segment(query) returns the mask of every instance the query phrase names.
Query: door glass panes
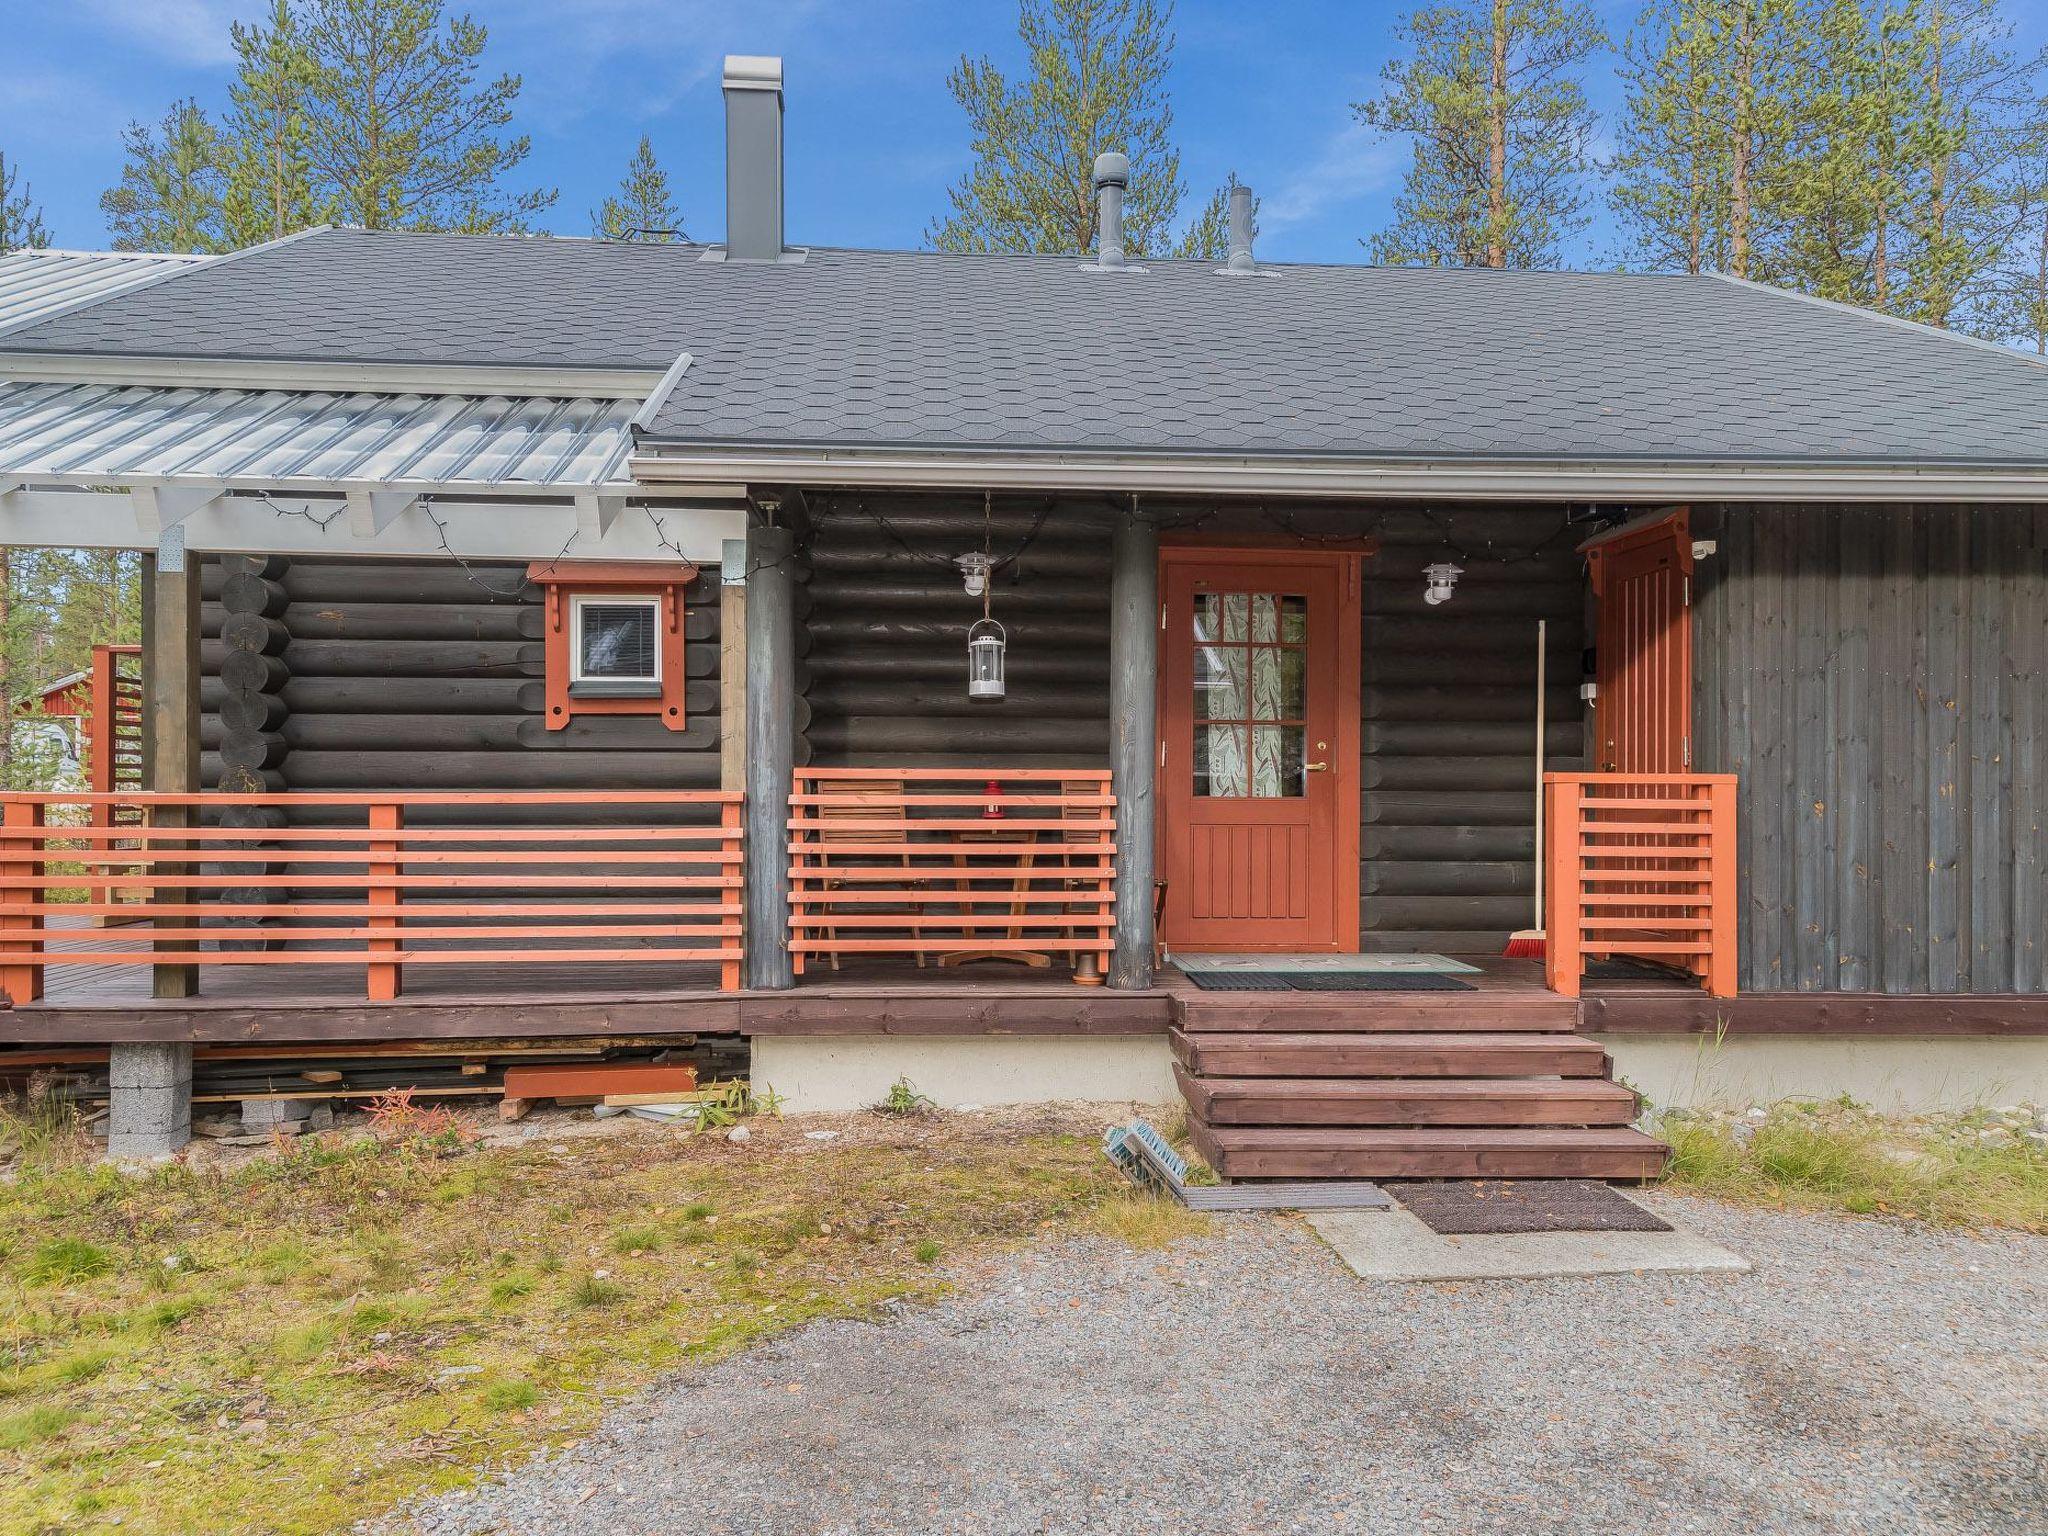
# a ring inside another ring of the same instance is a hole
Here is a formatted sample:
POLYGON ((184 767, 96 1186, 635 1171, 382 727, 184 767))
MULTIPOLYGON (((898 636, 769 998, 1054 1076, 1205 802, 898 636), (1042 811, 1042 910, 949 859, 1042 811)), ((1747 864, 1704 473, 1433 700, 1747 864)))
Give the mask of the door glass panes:
POLYGON ((1295 798, 1305 795, 1307 598, 1275 593, 1204 593, 1196 596, 1193 620, 1194 794, 1206 798, 1295 798))

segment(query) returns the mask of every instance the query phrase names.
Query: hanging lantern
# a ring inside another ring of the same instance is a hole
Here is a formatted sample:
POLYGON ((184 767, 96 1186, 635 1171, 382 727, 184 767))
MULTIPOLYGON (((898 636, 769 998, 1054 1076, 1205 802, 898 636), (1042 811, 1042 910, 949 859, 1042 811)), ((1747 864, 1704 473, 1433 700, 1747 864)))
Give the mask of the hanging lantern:
POLYGON ((1003 789, 999 781, 991 779, 985 782, 985 803, 980 817, 985 820, 1006 819, 1006 813, 1002 803, 1003 789))
POLYGON ((968 638, 970 699, 999 699, 1005 696, 1005 661, 1006 635, 1002 625, 991 618, 985 617, 971 625, 968 638))

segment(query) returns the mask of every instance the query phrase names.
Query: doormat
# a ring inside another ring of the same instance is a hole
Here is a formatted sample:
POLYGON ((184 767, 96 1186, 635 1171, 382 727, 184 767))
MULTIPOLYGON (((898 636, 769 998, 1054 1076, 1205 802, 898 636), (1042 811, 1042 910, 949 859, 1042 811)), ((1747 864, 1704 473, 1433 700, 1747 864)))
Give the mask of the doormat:
POLYGON ((1398 1202, 1439 1235, 1622 1231, 1668 1232, 1672 1227, 1607 1184, 1586 1180, 1482 1180, 1388 1181, 1383 1186, 1398 1202))
POLYGON ((1195 986, 1204 990, 1252 992, 1272 991, 1331 992, 1429 992, 1477 990, 1469 983, 1453 977, 1424 972, 1402 973, 1378 973, 1211 971, 1192 970, 1184 973, 1195 986))

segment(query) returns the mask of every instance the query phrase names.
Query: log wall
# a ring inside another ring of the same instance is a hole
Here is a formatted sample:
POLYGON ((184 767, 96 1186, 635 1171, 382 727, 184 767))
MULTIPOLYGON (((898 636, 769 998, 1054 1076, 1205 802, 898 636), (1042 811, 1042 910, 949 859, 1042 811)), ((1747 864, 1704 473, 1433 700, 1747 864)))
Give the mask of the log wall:
MULTIPOLYGON (((1562 509, 1291 507, 1280 517, 1257 508, 1147 503, 1143 510, 1170 540, 1176 531, 1264 540, 1298 534, 1306 542, 1374 534, 1382 550, 1365 568, 1364 613, 1362 946, 1369 951, 1447 950, 1498 954, 1509 932, 1531 923, 1533 894, 1535 629, 1538 617, 1550 619, 1549 767, 1564 772, 1581 766, 1580 654, 1585 641, 1582 566, 1562 509), (1466 567, 1454 600, 1438 609, 1424 604, 1422 567, 1442 558, 1466 567)), ((1106 766, 1108 761, 1110 533, 1119 510, 1102 498, 1069 498, 1052 505, 999 497, 990 542, 1000 556, 1018 547, 1042 511, 1046 518, 1022 556, 996 579, 993 610, 1009 632, 1007 697, 998 704, 967 699, 965 636, 981 605, 965 595, 951 556, 983 547, 983 507, 978 497, 821 497, 812 503, 806 700, 813 762, 850 765, 1106 766)))
POLYGON ((1696 755, 1700 768, 1740 774, 1741 984, 1745 991, 1935 993, 2047 991, 2048 799, 2048 508, 1787 506, 1694 509, 1694 534, 1719 546, 1695 568, 1696 755))
POLYGON ((686 729, 672 732, 655 716, 590 716, 557 731, 546 730, 541 595, 517 564, 420 560, 309 558, 254 560, 209 558, 202 571, 202 783, 209 788, 260 790, 696 789, 719 785, 719 608, 716 570, 702 574, 686 594, 686 729))

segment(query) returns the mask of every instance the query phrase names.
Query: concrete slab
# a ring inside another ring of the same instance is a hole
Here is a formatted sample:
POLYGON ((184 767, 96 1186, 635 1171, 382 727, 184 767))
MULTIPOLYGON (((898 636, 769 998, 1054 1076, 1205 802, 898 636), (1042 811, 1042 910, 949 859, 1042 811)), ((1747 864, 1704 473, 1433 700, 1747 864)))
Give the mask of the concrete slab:
POLYGON ((1675 1225, 1670 1232, 1541 1233, 1448 1236, 1437 1234, 1412 1213, 1398 1207, 1383 1211, 1309 1213, 1308 1222, 1356 1274, 1367 1279, 1409 1282, 1548 1278, 1646 1272, 1747 1273, 1751 1266, 1744 1258, 1675 1225))

